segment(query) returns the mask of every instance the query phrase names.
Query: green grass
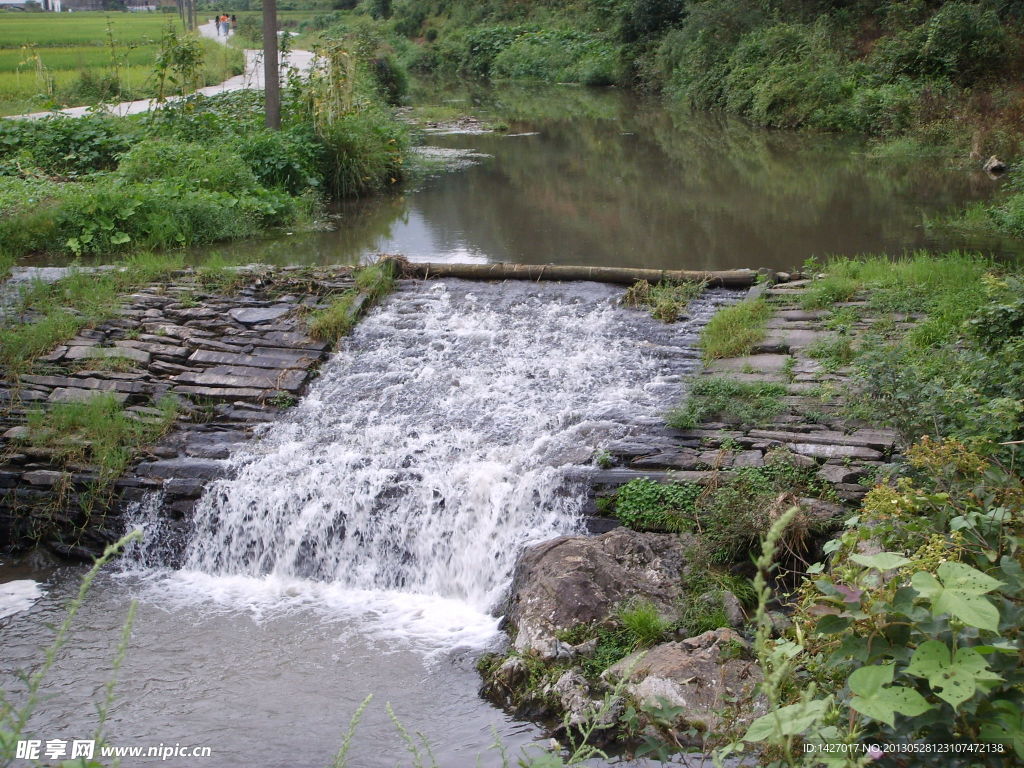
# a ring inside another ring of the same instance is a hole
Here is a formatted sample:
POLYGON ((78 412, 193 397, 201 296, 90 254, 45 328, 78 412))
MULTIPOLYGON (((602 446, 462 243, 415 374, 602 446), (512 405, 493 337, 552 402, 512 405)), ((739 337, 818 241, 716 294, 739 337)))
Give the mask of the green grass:
POLYGON ((312 338, 334 344, 349 333, 357 321, 357 317, 354 310, 359 293, 354 288, 344 292, 335 298, 325 307, 314 312, 309 316, 307 324, 307 331, 312 338))
POLYGON ((665 634, 671 627, 671 623, 660 614, 656 606, 646 600, 638 600, 619 607, 615 613, 615 617, 632 637, 632 648, 639 648, 650 647, 660 641, 665 634))
POLYGON ((808 356, 819 361, 826 371, 833 372, 855 360, 856 354, 850 339, 843 335, 835 335, 818 341, 807 349, 808 356))
POLYGON ((691 429, 706 421, 716 418, 723 418, 745 424, 762 424, 768 422, 783 411, 784 407, 781 398, 787 394, 785 386, 774 383, 740 382, 724 377, 701 377, 695 382, 685 403, 669 413, 667 421, 670 426, 683 429, 691 429))
POLYGON ((335 344, 343 337, 347 335, 358 320, 357 301, 361 295, 366 297, 368 303, 374 303, 392 291, 394 287, 394 265, 388 261, 382 261, 372 265, 357 268, 354 275, 355 288, 347 290, 332 300, 328 306, 312 313, 307 322, 307 330, 313 338, 335 344))
POLYGON ((154 403, 160 414, 145 421, 130 417, 111 393, 102 393, 85 402, 55 404, 49 410, 32 412, 28 416, 28 441, 32 446, 50 449, 56 458, 66 464, 88 464, 97 468, 101 480, 109 483, 121 475, 140 448, 155 441, 169 429, 177 415, 176 401, 172 398, 164 398, 154 403))
POLYGON ((941 255, 918 252, 905 258, 895 259, 881 257, 832 259, 825 267, 825 277, 814 281, 805 293, 802 303, 805 308, 829 308, 836 303, 847 301, 861 293, 868 297, 869 308, 877 312, 924 313, 928 318, 910 331, 909 336, 918 343, 927 346, 949 339, 958 333, 962 324, 986 299, 983 276, 994 268, 991 261, 978 255, 953 252, 941 255))
POLYGON ((754 346, 764 338, 766 324, 772 314, 771 306, 761 298, 743 301, 720 309, 711 319, 702 331, 700 343, 705 361, 723 358, 742 356, 749 354, 754 346))
POLYGON ((32 284, 21 297, 22 307, 33 315, 29 321, 0 328, 0 362, 7 376, 15 377, 28 371, 37 358, 73 336, 82 328, 97 324, 115 315, 121 306, 120 294, 162 278, 181 268, 181 255, 137 254, 126 262, 123 269, 98 272, 73 271, 63 279, 50 284, 39 282, 32 284))
MULTIPOLYGON (((71 106, 92 103, 97 100, 120 101, 153 96, 156 92, 154 65, 160 49, 159 40, 170 24, 181 33, 181 25, 176 15, 104 12, 83 12, 72 14, 3 14, 3 23, 0 27, 0 116, 43 110, 55 106, 71 106), (108 38, 108 22, 112 39, 108 38)), ((242 52, 203 38, 200 42, 203 51, 202 84, 213 85, 243 71, 244 59, 242 52)))
POLYGON ((678 283, 660 282, 653 285, 642 279, 629 288, 623 298, 623 302, 626 306, 650 308, 652 316, 667 323, 675 322, 685 310, 689 302, 701 295, 706 287, 706 283, 678 283))
POLYGON ((0 48, 10 48, 19 49, 29 42, 41 47, 56 47, 77 45, 102 46, 107 43, 107 26, 109 22, 118 41, 123 44, 141 44, 157 39, 170 22, 180 30, 182 25, 175 14, 160 14, 117 12, 78 12, 71 14, 37 14, 3 13, 0 25, 0 48))

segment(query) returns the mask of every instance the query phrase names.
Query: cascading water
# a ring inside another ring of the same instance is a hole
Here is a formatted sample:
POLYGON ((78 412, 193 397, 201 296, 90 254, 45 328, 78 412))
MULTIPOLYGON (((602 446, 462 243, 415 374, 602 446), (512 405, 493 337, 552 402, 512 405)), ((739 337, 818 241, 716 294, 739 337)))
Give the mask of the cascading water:
POLYGON ((231 460, 229 476, 208 486, 197 508, 183 568, 163 584, 264 608, 293 602, 341 605, 387 614, 389 625, 406 622, 410 631, 477 645, 493 635, 496 620, 489 614, 506 589, 517 554, 525 545, 578 529, 583 495, 573 477, 601 444, 656 418, 679 396, 682 376, 694 366, 694 325, 708 316, 719 299, 711 295, 691 305, 692 320, 666 326, 615 304, 622 289, 596 284, 515 283, 491 284, 445 281, 406 287, 363 320, 342 351, 327 364, 309 394, 291 413, 231 460))

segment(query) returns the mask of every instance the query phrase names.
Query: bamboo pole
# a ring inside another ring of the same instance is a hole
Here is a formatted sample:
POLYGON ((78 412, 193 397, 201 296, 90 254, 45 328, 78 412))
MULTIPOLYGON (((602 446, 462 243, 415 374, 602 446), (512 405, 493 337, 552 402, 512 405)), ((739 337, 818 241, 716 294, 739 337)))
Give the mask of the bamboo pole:
POLYGON ((476 264, 440 263, 423 263, 409 262, 402 259, 396 259, 398 275, 407 278, 457 278, 475 280, 519 280, 592 281, 630 285, 643 279, 651 283, 664 282, 706 282, 712 286, 735 287, 748 287, 754 284, 757 276, 755 271, 746 269, 717 271, 665 270, 634 268, 555 265, 532 265, 501 263, 476 264))

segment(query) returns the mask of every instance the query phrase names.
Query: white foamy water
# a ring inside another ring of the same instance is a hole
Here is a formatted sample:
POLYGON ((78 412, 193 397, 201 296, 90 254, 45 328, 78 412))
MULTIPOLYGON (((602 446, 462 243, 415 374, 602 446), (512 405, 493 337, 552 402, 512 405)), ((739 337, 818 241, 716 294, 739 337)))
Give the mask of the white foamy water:
POLYGON ((19 613, 31 607, 44 594, 39 584, 35 580, 21 579, 0 583, 0 619, 19 613))
MULTIPOLYGON (((498 620, 491 613, 507 589, 517 554, 527 545, 579 529, 584 492, 571 478, 603 443, 631 432, 638 423, 658 417, 680 394, 680 375, 694 366, 684 347, 693 341, 694 325, 711 312, 712 298, 694 304, 695 320, 666 326, 614 304, 622 289, 593 284, 511 283, 493 285, 445 280, 402 290, 364 319, 296 409, 232 459, 230 476, 209 485, 198 506, 182 570, 148 579, 165 599, 186 602, 201 597, 208 605, 247 609, 259 615, 302 607, 329 614, 360 615, 376 630, 437 646, 482 646, 494 637, 498 620)), ((155 544, 137 555, 140 563, 152 564, 155 544)))

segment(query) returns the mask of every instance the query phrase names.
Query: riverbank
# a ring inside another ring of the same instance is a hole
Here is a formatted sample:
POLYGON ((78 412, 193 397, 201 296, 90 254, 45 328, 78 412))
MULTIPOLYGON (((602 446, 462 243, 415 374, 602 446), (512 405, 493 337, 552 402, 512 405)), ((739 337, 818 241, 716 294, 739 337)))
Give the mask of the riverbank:
MULTIPOLYGON (((256 426, 270 421, 298 399, 335 342, 386 287, 378 271, 287 269, 271 271, 226 269, 174 272, 159 282, 141 281, 129 296, 110 296, 109 316, 60 338, 53 336, 15 361, 11 355, 68 309, 60 307, 42 316, 33 310, 40 302, 30 301, 19 319, 4 330, 6 379, 3 394, 2 544, 8 550, 44 542, 61 555, 88 559, 121 534, 125 507, 155 491, 162 491, 168 514, 185 521, 206 482, 220 475, 226 455, 251 437, 256 426)), ((95 276, 73 274, 47 288, 31 289, 61 296, 67 283, 95 281, 95 276)))
POLYGON ((1013 441, 1021 439, 1020 398, 999 396, 1018 387, 1019 362, 1005 367, 1020 343, 1019 276, 975 258, 917 256, 902 262, 838 260, 821 279, 773 287, 719 312, 702 334, 707 366, 684 402, 651 437, 609 447, 594 459, 609 474, 635 478, 598 496, 598 506, 637 534, 620 528, 595 539, 562 538, 527 551, 520 561, 508 606, 511 652, 481 659, 485 694, 524 717, 554 722, 571 753, 584 737, 605 748, 660 754, 686 749, 780 753, 790 765, 818 765, 803 744, 989 742, 992 765, 1009 765, 1021 755, 1000 708, 1016 700, 1020 666, 1020 554, 1014 544, 1023 497, 1013 441), (946 649, 952 638, 975 663, 976 680, 997 681, 1002 705, 972 686, 954 694, 923 668, 925 650, 946 649), (973 579, 971 606, 938 602, 936 573, 949 590, 958 578, 973 579), (867 679, 876 673, 895 686, 882 708, 870 704, 867 679), (998 634, 1009 655, 994 655, 983 646, 998 634), (773 551, 752 566, 766 537, 773 551), (838 708, 848 725, 836 727, 829 713, 838 708), (982 415, 1001 408, 997 423, 982 415), (985 526, 986 515, 996 515, 1001 523, 985 526))
POLYGON ((271 131, 263 125, 261 92, 246 90, 191 97, 168 104, 153 113, 119 117, 107 115, 0 122, 0 243, 6 259, 44 253, 69 257, 188 246, 251 237, 274 228, 308 225, 321 200, 379 193, 397 186, 405 173, 408 132, 385 105, 367 60, 350 60, 339 45, 337 56, 305 78, 295 79, 285 93, 281 131, 271 131), (347 84, 340 92, 333 86, 344 64, 347 84))

